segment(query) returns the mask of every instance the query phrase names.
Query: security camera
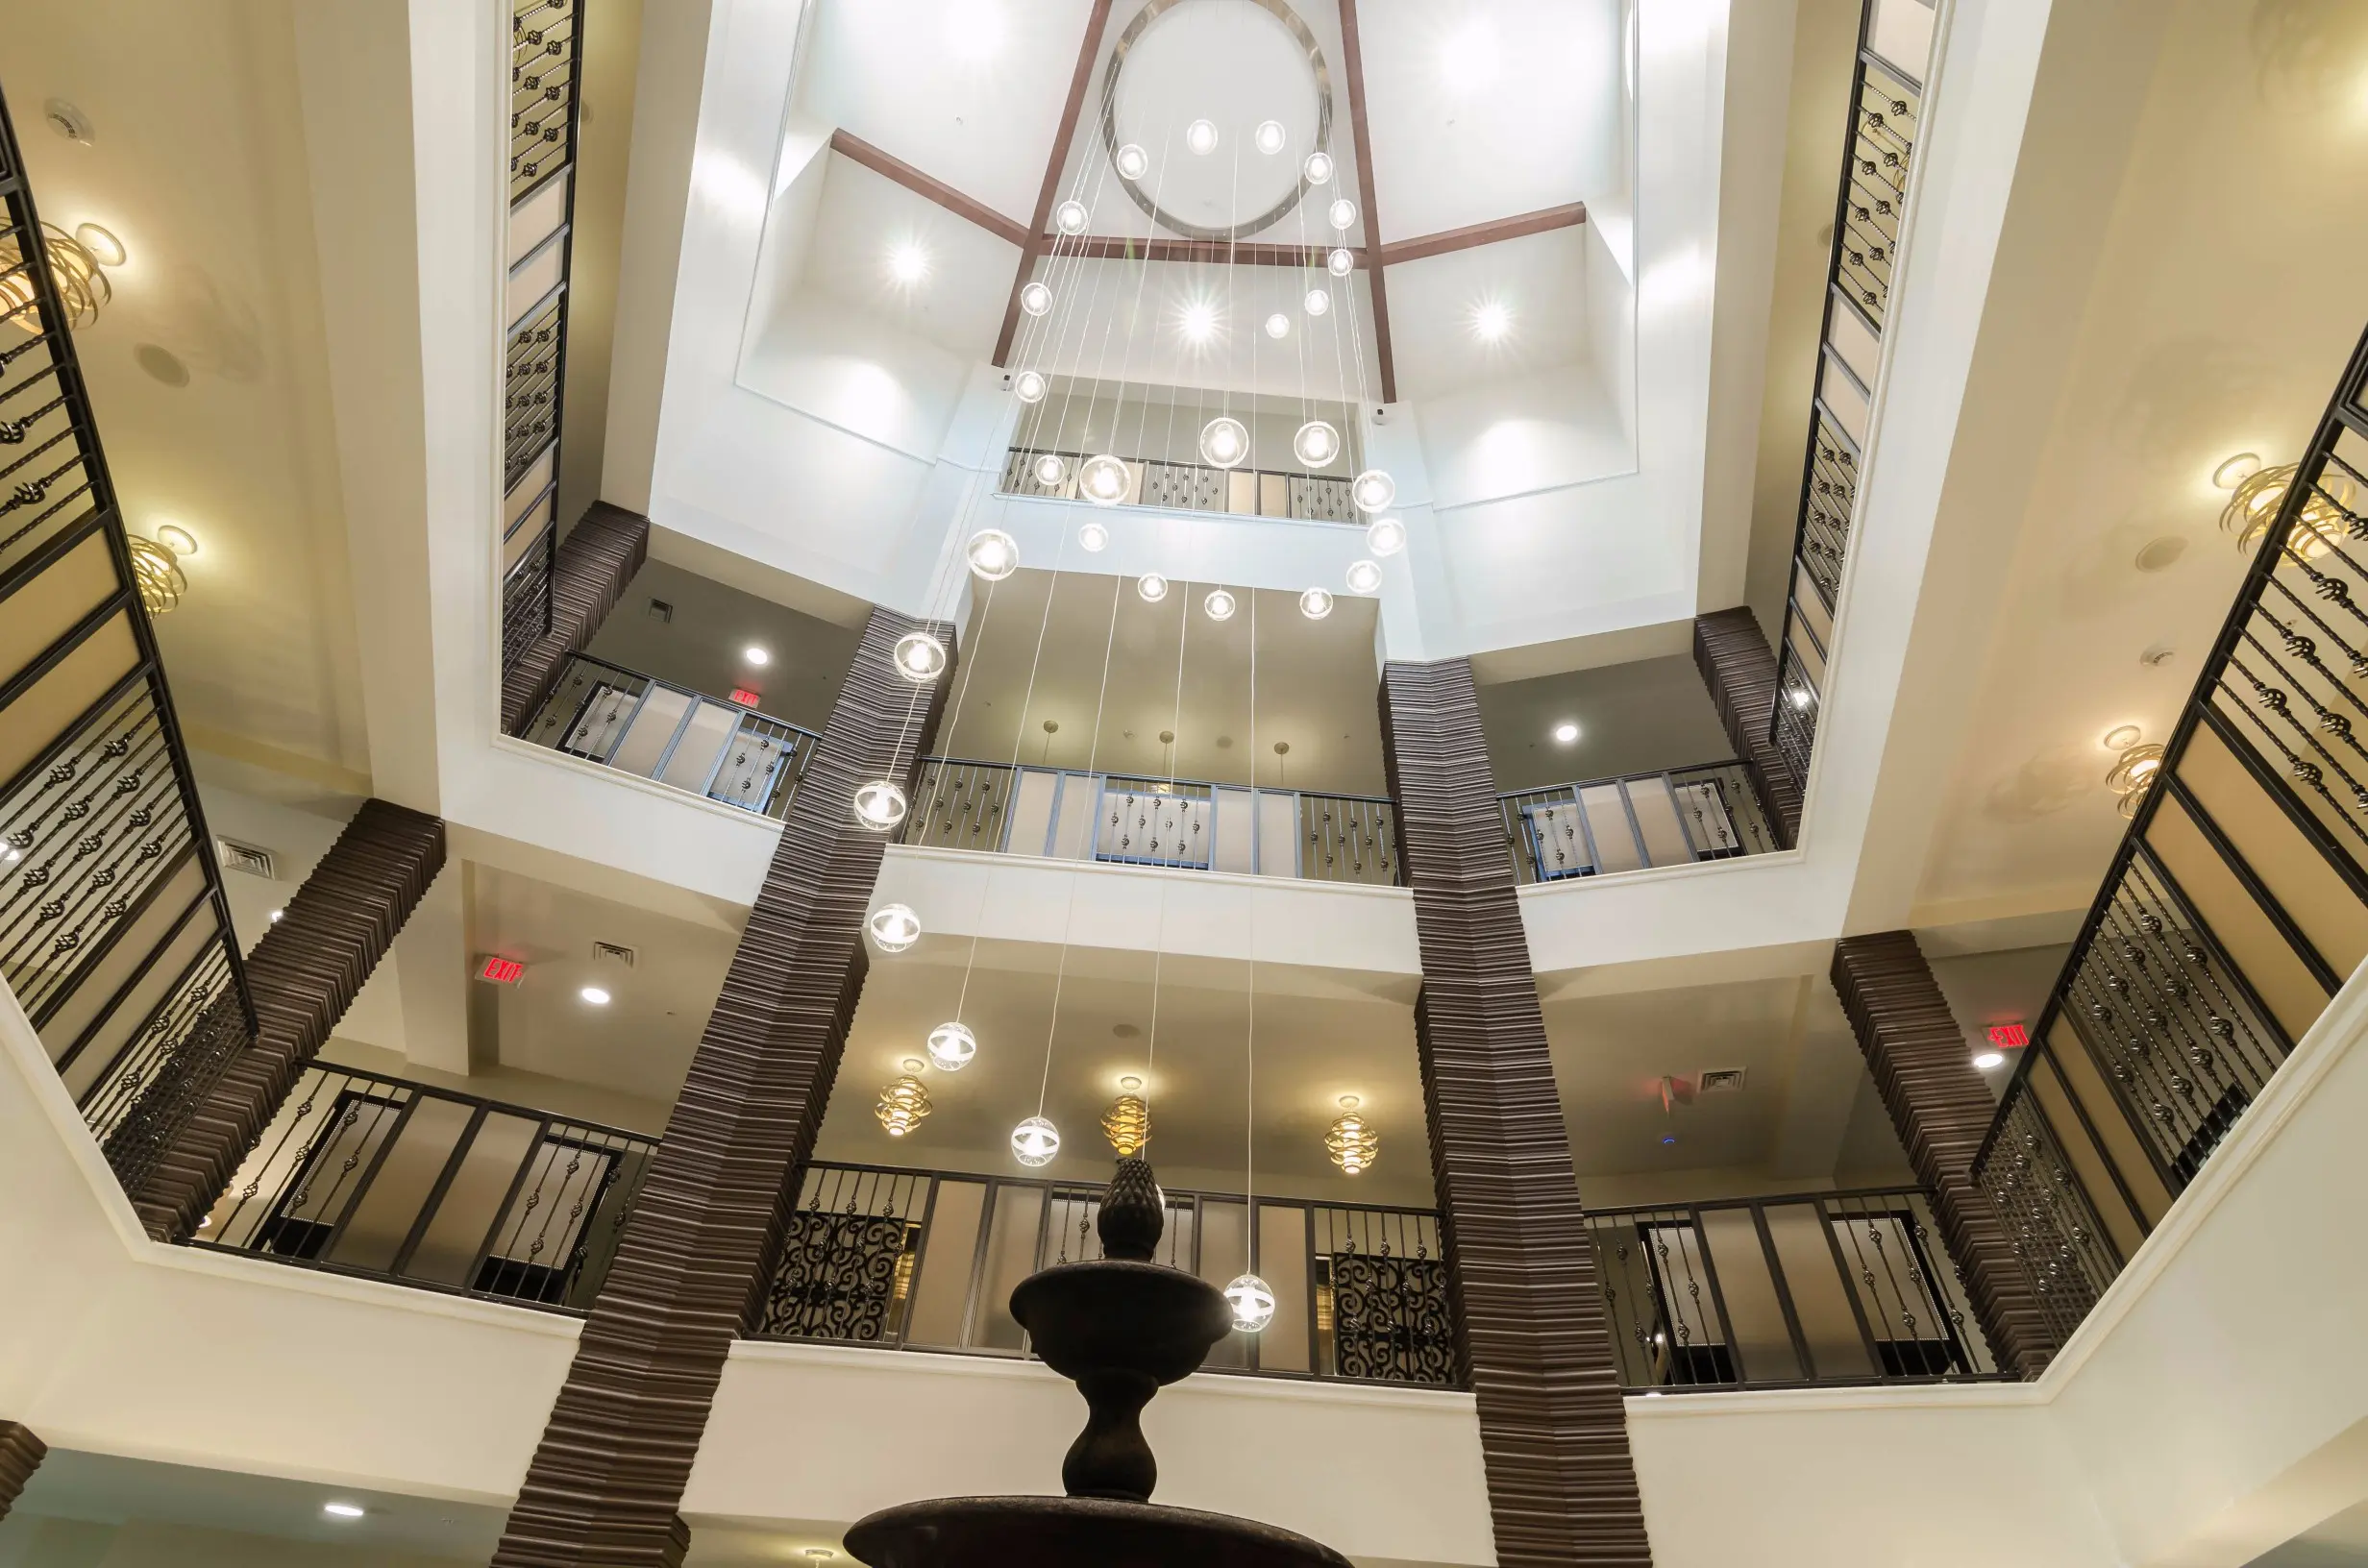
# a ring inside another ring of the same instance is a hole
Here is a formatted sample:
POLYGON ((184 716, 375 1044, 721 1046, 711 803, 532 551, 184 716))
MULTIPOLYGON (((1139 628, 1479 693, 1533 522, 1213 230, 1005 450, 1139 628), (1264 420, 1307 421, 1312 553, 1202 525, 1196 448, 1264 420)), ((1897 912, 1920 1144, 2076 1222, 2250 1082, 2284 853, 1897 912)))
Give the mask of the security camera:
POLYGON ((1371 422, 1377 426, 1386 425, 1389 420, 1389 408, 1385 405, 1376 405, 1372 407, 1371 422))

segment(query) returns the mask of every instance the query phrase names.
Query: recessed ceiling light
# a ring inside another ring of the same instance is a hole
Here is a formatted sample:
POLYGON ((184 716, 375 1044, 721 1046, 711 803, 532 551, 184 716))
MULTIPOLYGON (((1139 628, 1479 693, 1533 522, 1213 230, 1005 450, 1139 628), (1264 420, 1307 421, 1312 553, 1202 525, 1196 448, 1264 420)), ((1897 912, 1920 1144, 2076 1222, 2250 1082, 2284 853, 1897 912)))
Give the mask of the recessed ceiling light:
POLYGON ((2247 452, 2231 456, 2216 467, 2211 476, 2211 481, 2216 487, 2226 490, 2233 490, 2261 469, 2261 459, 2255 453, 2247 452))
POLYGON ((611 996, 607 990, 595 986, 586 986, 580 991, 580 999, 591 1006, 604 1006, 610 1004, 611 996))
POLYGON ((1498 301, 1488 301, 1476 307, 1472 316, 1472 328, 1474 334, 1484 342, 1494 343, 1502 340, 1510 330, 1511 318, 1510 308, 1498 301))
POLYGON ((768 650, 758 645, 749 645, 743 651, 744 660, 752 665, 761 667, 770 663, 770 655, 768 650))
POLYGON ((899 283, 909 285, 918 283, 926 277, 929 269, 927 255, 917 243, 906 242, 894 247, 889 259, 889 267, 892 275, 899 283))
POLYGON ((191 532, 176 525, 164 524, 156 528, 156 540, 178 557, 192 556, 199 551, 199 544, 191 532))
POLYGON ((2005 1055, 1998 1051, 1986 1051, 1976 1055, 1972 1060, 1972 1065, 1975 1068, 1986 1071, 2003 1066, 2006 1060, 2005 1055))
POLYGON ((75 238, 101 266, 120 266, 126 261, 128 254, 120 239, 110 231, 95 223, 84 223, 75 229, 75 238))
POLYGON ((350 1520, 363 1517, 367 1510, 361 1507, 345 1502, 328 1502, 321 1507, 324 1514, 336 1518, 350 1520))
POLYGON ((1553 738, 1559 744, 1567 745, 1575 743, 1580 733, 1579 725, 1571 722, 1565 722, 1556 725, 1552 732, 1553 738))
POLYGON ((284 908, 271 910, 268 918, 271 923, 278 923, 284 918, 284 908))
POLYGON ((1196 156, 1205 156, 1215 151, 1220 139, 1218 128, 1207 118, 1194 120, 1186 129, 1184 139, 1188 150, 1196 156))

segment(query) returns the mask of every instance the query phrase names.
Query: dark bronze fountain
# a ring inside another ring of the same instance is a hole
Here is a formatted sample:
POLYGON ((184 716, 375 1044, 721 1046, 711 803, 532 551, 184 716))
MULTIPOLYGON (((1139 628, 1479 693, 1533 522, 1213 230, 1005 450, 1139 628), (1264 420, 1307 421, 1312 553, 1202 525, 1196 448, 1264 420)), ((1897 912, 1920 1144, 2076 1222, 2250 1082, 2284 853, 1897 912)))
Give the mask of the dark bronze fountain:
POLYGON ((1239 1518, 1149 1503, 1158 1470, 1138 1417, 1159 1387, 1192 1374, 1231 1327, 1231 1310, 1221 1291, 1193 1275, 1151 1262, 1165 1227, 1164 1203, 1149 1164, 1139 1157, 1121 1160, 1097 1218, 1104 1258, 1041 1269, 1014 1288, 1010 1307, 1044 1361, 1075 1384, 1089 1405, 1089 1421, 1065 1457, 1061 1476, 1068 1495, 948 1498, 899 1505, 857 1521, 845 1537, 850 1554, 872 1568, 1198 1568, 1218 1562, 1237 1568, 1347 1568, 1341 1554, 1292 1531, 1239 1518))

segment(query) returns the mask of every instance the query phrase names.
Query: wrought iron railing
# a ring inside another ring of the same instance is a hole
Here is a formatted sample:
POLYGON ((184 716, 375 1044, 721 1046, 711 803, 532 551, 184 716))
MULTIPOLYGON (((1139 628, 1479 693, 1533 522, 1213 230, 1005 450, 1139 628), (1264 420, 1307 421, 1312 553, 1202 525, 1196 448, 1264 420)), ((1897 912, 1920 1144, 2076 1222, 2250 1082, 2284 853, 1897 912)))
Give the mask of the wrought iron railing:
POLYGON ((898 842, 917 845, 1387 886, 1403 883, 1394 839, 1394 806, 1386 797, 1332 795, 928 757, 898 842))
MULTIPOLYGON (((1101 1256, 1095 1229, 1101 1186, 881 1167, 816 1164, 805 1170, 779 1262, 751 1332, 753 1337, 811 1339, 1016 1358, 1028 1355, 1025 1333, 1008 1310, 1012 1286, 1038 1267, 1101 1256)), ((1211 1353, 1208 1368, 1288 1377, 1448 1385, 1460 1381, 1437 1214, 1431 1212, 1259 1198, 1250 1206, 1241 1196, 1166 1189, 1167 1228, 1156 1260, 1221 1286, 1250 1267, 1274 1288, 1276 1316, 1260 1335, 1233 1334, 1211 1353)))
POLYGON ((1837 204, 1793 557, 1780 649, 1777 696, 1769 721, 1776 750, 1797 785, 1805 780, 1819 717, 1842 570, 1849 544, 1872 407, 1882 336, 1887 320, 1933 29, 1933 9, 1923 0, 1864 0, 1852 89, 1850 134, 1837 204))
POLYGON ((1508 852, 1517 883, 1546 882, 1769 852, 1780 847, 1746 765, 1732 761, 1504 794, 1498 797, 1508 852))
POLYGON ((1697 1390, 1994 1379, 2002 1375, 1934 1221, 1930 1197, 1920 1188, 1798 1195, 1589 1212, 1587 1223, 1621 1382, 1626 1389, 1697 1390))
POLYGON ((600 1290, 658 1142, 637 1134, 365 1072, 317 1065, 308 1068, 198 1229, 192 1244, 412 1286, 560 1310, 586 1311, 600 1290))
POLYGON ((2232 610, 2158 759, 2126 756, 2120 772, 2135 786, 2134 818, 2005 1093, 1974 1172, 2000 1211, 2059 1337, 2070 1335, 2368 953, 2368 701, 2357 683, 2368 671, 2368 336, 2364 336, 2299 465, 2249 479, 2229 513, 2253 559, 2232 610))
MULTIPOLYGON (((1119 504, 1359 525, 1365 522, 1350 498, 1350 479, 1289 472, 1232 469, 1159 459, 1124 458, 1130 482, 1119 504)), ((1080 468, 1088 454, 1030 448, 1010 449, 998 484, 1001 494, 1047 499, 1077 500, 1080 468), (1040 471, 1041 460, 1049 457, 1060 463, 1059 477, 1048 484, 1040 471)))
POLYGON ((552 621, 552 567, 555 552, 577 159, 582 0, 510 0, 510 126, 505 307, 503 648, 506 672, 552 621))
POLYGON ((0 356, 0 979, 15 996, 127 1189, 136 1189, 232 1057, 252 1041, 255 1020, 220 880, 141 592, 144 570, 159 591, 170 591, 177 569, 161 547, 127 536, 5 105, 0 103, 0 298, 30 300, 12 314, 0 356))
POLYGON ((821 737, 798 725, 585 655, 572 655, 522 739, 775 819, 782 817, 821 737))

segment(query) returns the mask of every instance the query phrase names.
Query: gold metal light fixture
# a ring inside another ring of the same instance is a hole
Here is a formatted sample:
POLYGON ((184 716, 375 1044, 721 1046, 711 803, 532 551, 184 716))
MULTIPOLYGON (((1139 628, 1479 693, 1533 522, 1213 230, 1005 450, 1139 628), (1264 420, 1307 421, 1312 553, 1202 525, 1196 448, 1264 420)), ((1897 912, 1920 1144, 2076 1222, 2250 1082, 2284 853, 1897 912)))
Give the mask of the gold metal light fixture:
POLYGON ((2118 810, 2124 818, 2133 818, 2159 773, 2165 752, 2162 744, 2142 742, 2126 747, 2105 780, 2120 798, 2118 810))
POLYGON ((1325 1138, 1325 1146, 1333 1164, 1346 1175, 1355 1176, 1369 1168, 1378 1157, 1378 1136, 1370 1123, 1359 1112, 1361 1098, 1355 1095, 1343 1095, 1339 1101, 1344 1113, 1331 1126, 1325 1138))
POLYGON ((1139 1077, 1129 1075, 1119 1080, 1122 1092, 1105 1113, 1100 1124, 1108 1140, 1121 1159, 1132 1157, 1147 1144, 1150 1130, 1147 1105, 1137 1092, 1144 1083, 1139 1077))
MULTIPOLYGON (((2234 534, 2239 553, 2250 553, 2275 523, 2299 470, 2295 464, 2255 469, 2237 481, 2219 520, 2223 531, 2234 534)), ((2329 472, 2323 475, 2301 508, 2289 548, 2305 560, 2322 556, 2338 544, 2358 511, 2355 488, 2349 479, 2329 472)), ((2231 472, 2231 464, 2223 464, 2214 478, 2231 472)))
MULTIPOLYGON (((41 226, 45 253, 69 330, 79 330, 95 322, 105 305, 111 299, 111 288, 97 256, 82 241, 45 221, 41 226)), ((13 233, 0 239, 0 320, 29 331, 38 331, 36 289, 32 270, 25 265, 21 235, 13 233)), ((117 257, 122 255, 120 243, 106 235, 117 257)), ((106 234, 93 224, 94 234, 106 234)))
POLYGON ((918 1060, 908 1059, 903 1065, 905 1071, 883 1088, 876 1107, 876 1116, 890 1138, 903 1138, 932 1112, 933 1108, 925 1085, 914 1074, 922 1066, 918 1060))
POLYGON ((174 552, 161 543, 136 535, 129 535, 128 544, 135 580, 142 604, 152 618, 161 616, 176 607, 187 586, 185 575, 179 566, 174 552))

